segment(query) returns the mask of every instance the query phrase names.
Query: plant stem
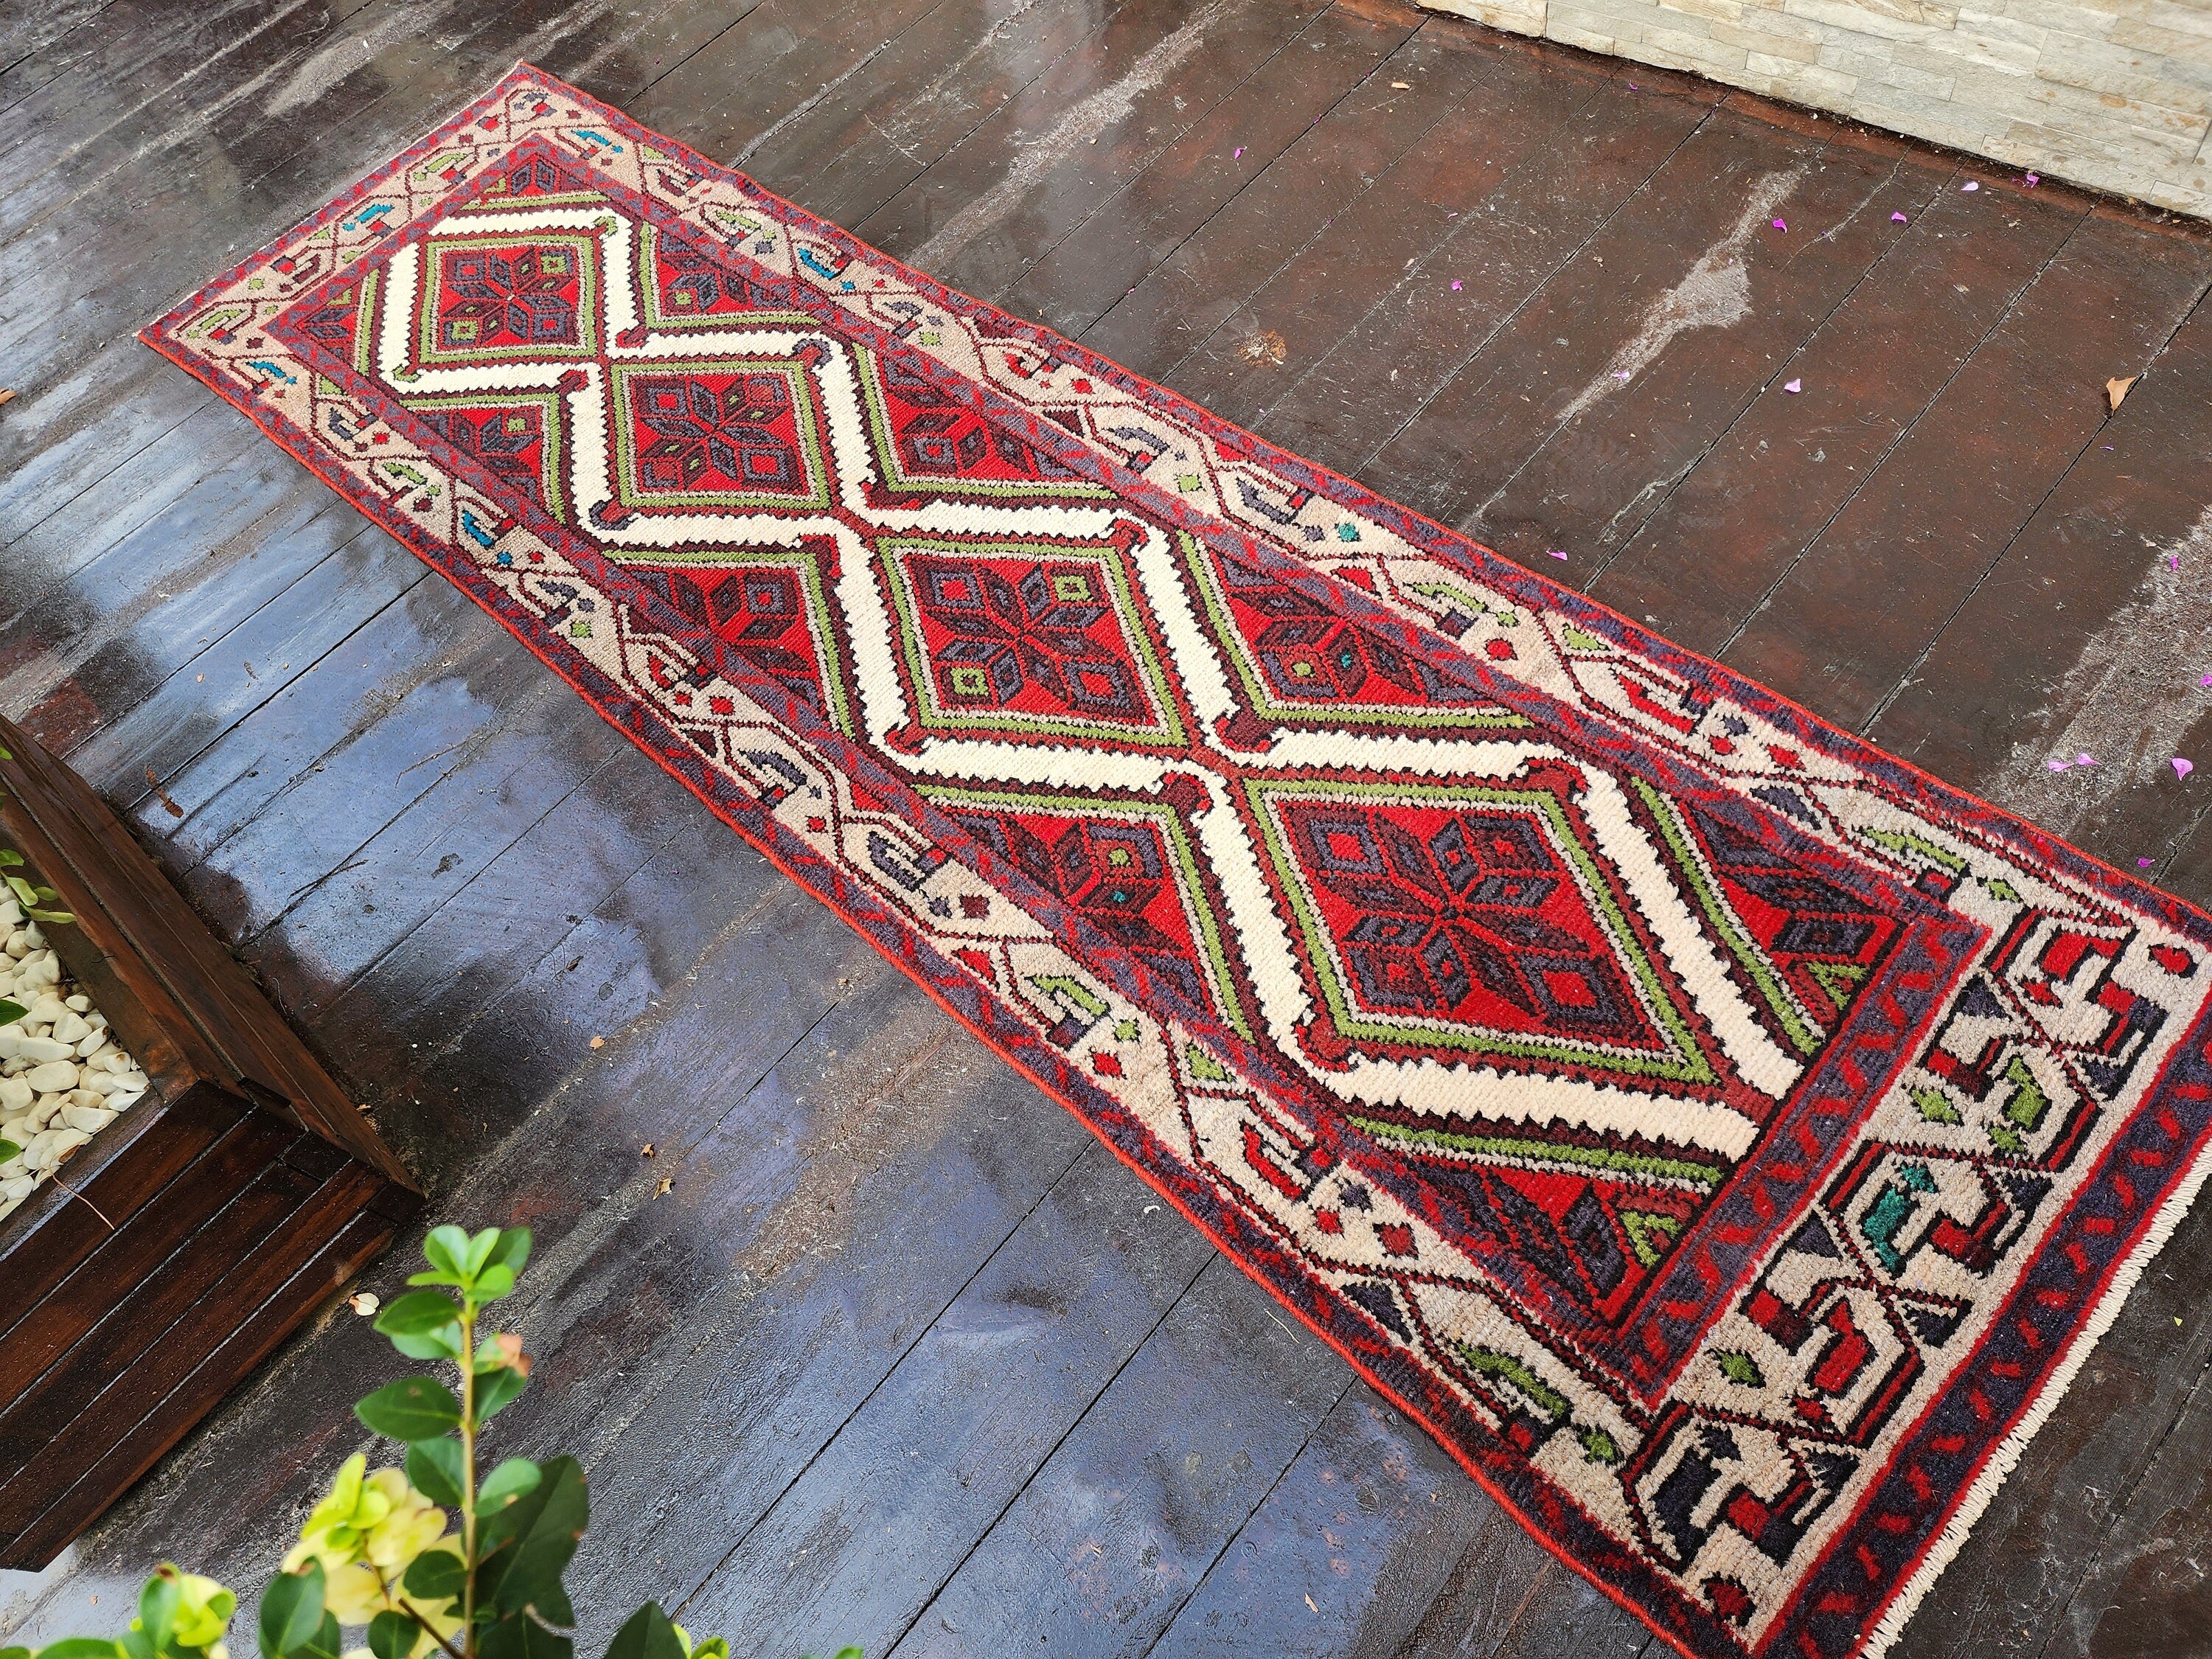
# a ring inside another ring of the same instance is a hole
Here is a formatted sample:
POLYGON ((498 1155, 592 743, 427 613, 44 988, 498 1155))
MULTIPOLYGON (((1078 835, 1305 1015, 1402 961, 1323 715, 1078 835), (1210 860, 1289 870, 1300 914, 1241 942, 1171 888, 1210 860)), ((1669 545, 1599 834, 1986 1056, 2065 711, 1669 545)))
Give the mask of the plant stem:
POLYGON ((453 1659, 463 1659, 463 1656, 444 1638, 440 1636, 423 1613, 402 1596, 398 1598, 399 1608, 412 1617, 424 1632, 429 1634, 440 1648, 453 1659))
POLYGON ((477 1541, 474 1389, 476 1342, 474 1332, 478 1310, 472 1300, 463 1299, 464 1338, 460 1364, 462 1380, 460 1432, 463 1448, 462 1486, 463 1556, 466 1567, 464 1582, 462 1638, 467 1659, 475 1659, 477 1645, 475 1616, 477 1541))

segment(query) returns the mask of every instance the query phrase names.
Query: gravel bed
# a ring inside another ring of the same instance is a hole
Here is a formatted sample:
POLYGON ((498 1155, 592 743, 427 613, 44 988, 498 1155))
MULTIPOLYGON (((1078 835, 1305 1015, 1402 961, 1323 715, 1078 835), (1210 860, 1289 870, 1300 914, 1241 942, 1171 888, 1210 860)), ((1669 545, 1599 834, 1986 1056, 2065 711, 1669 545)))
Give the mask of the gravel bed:
POLYGON ((18 902, 0 902, 0 929, 5 932, 4 955, 0 955, 0 995, 28 1010, 24 1018, 0 1027, 0 1138, 21 1150, 0 1165, 0 1219, 19 1206, 86 1144, 143 1096, 149 1081, 142 1066, 112 1042, 105 1017, 66 975, 38 923, 27 921, 18 902))

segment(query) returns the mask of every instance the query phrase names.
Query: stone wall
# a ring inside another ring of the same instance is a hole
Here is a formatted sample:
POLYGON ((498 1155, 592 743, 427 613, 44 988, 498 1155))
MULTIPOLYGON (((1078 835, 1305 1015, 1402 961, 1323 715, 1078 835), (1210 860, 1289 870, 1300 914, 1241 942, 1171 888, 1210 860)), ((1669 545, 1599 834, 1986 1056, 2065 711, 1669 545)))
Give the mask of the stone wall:
POLYGON ((1432 7, 1509 30, 1704 76, 1790 102, 1826 110, 2168 209, 2212 218, 2212 0, 1983 0, 1966 5, 1936 0, 1423 0, 1432 7))

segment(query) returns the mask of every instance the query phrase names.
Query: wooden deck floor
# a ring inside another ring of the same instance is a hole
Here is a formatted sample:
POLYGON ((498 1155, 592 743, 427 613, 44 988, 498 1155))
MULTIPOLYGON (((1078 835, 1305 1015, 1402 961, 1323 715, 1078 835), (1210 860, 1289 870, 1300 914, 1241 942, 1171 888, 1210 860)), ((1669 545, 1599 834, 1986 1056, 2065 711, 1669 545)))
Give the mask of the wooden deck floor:
MULTIPOLYGON (((647 1595, 777 1659, 852 1639, 883 1655, 1634 1656, 1659 1644, 1505 1519, 1448 1461, 1089 1139, 718 823, 487 618, 131 331, 526 57, 946 279, 1054 327, 1736 665, 1830 717, 2202 902, 2212 901, 2212 249, 2203 237, 1699 84, 1361 0, 53 0, 0 10, 0 705, 51 738, 116 803, 438 1192, 441 1219, 529 1221, 543 1241, 521 1316, 542 1364, 501 1440, 588 1459, 596 1516, 580 1570, 592 1626, 647 1595), (2105 380, 2142 376, 2115 418, 2105 380)), ((2212 1206, 2200 1206, 2148 1279, 1902 1644, 1912 1657, 2210 1652, 2212 1206)), ((42 1595, 37 1632, 116 1626, 141 1565, 164 1555, 251 1582, 356 1432, 345 1407, 392 1360, 363 1322, 341 1312, 293 1346, 139 1491, 42 1595)))

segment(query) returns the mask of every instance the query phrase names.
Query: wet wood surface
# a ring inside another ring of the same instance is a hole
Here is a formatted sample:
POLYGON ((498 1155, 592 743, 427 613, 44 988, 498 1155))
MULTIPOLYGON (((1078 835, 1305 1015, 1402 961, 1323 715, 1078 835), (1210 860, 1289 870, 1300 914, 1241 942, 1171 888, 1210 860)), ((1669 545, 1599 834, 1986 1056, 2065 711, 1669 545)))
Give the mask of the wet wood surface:
MULTIPOLYGON (((471 605, 131 331, 527 58, 941 276, 1052 326, 1751 673, 1819 712, 2201 902, 2212 902, 2211 766, 2177 779, 2172 756, 2211 762, 2212 248, 2201 233, 1714 87, 1366 0, 70 0, 0 15, 0 710, 42 734, 114 803, 434 1193, 430 1220, 528 1222, 541 1245, 515 1315, 540 1360, 532 1391, 499 1421, 501 1447, 586 1459, 595 1515, 577 1575, 592 1644, 648 1595, 747 1651, 1401 1656, 1656 1655, 1644 1628, 1547 1554, 1413 1428, 1040 1096, 722 827, 471 605), (2105 380, 2142 377, 2115 415, 2105 380)), ((2212 1218, 2185 1220, 1896 1651, 1916 1658, 2210 1651, 2212 1218)), ((393 1361, 343 1308, 285 1347, 21 1606, 35 1636, 106 1627, 143 1563, 170 1555, 246 1583, 270 1568, 308 1498, 362 1437, 346 1408, 393 1361)))

